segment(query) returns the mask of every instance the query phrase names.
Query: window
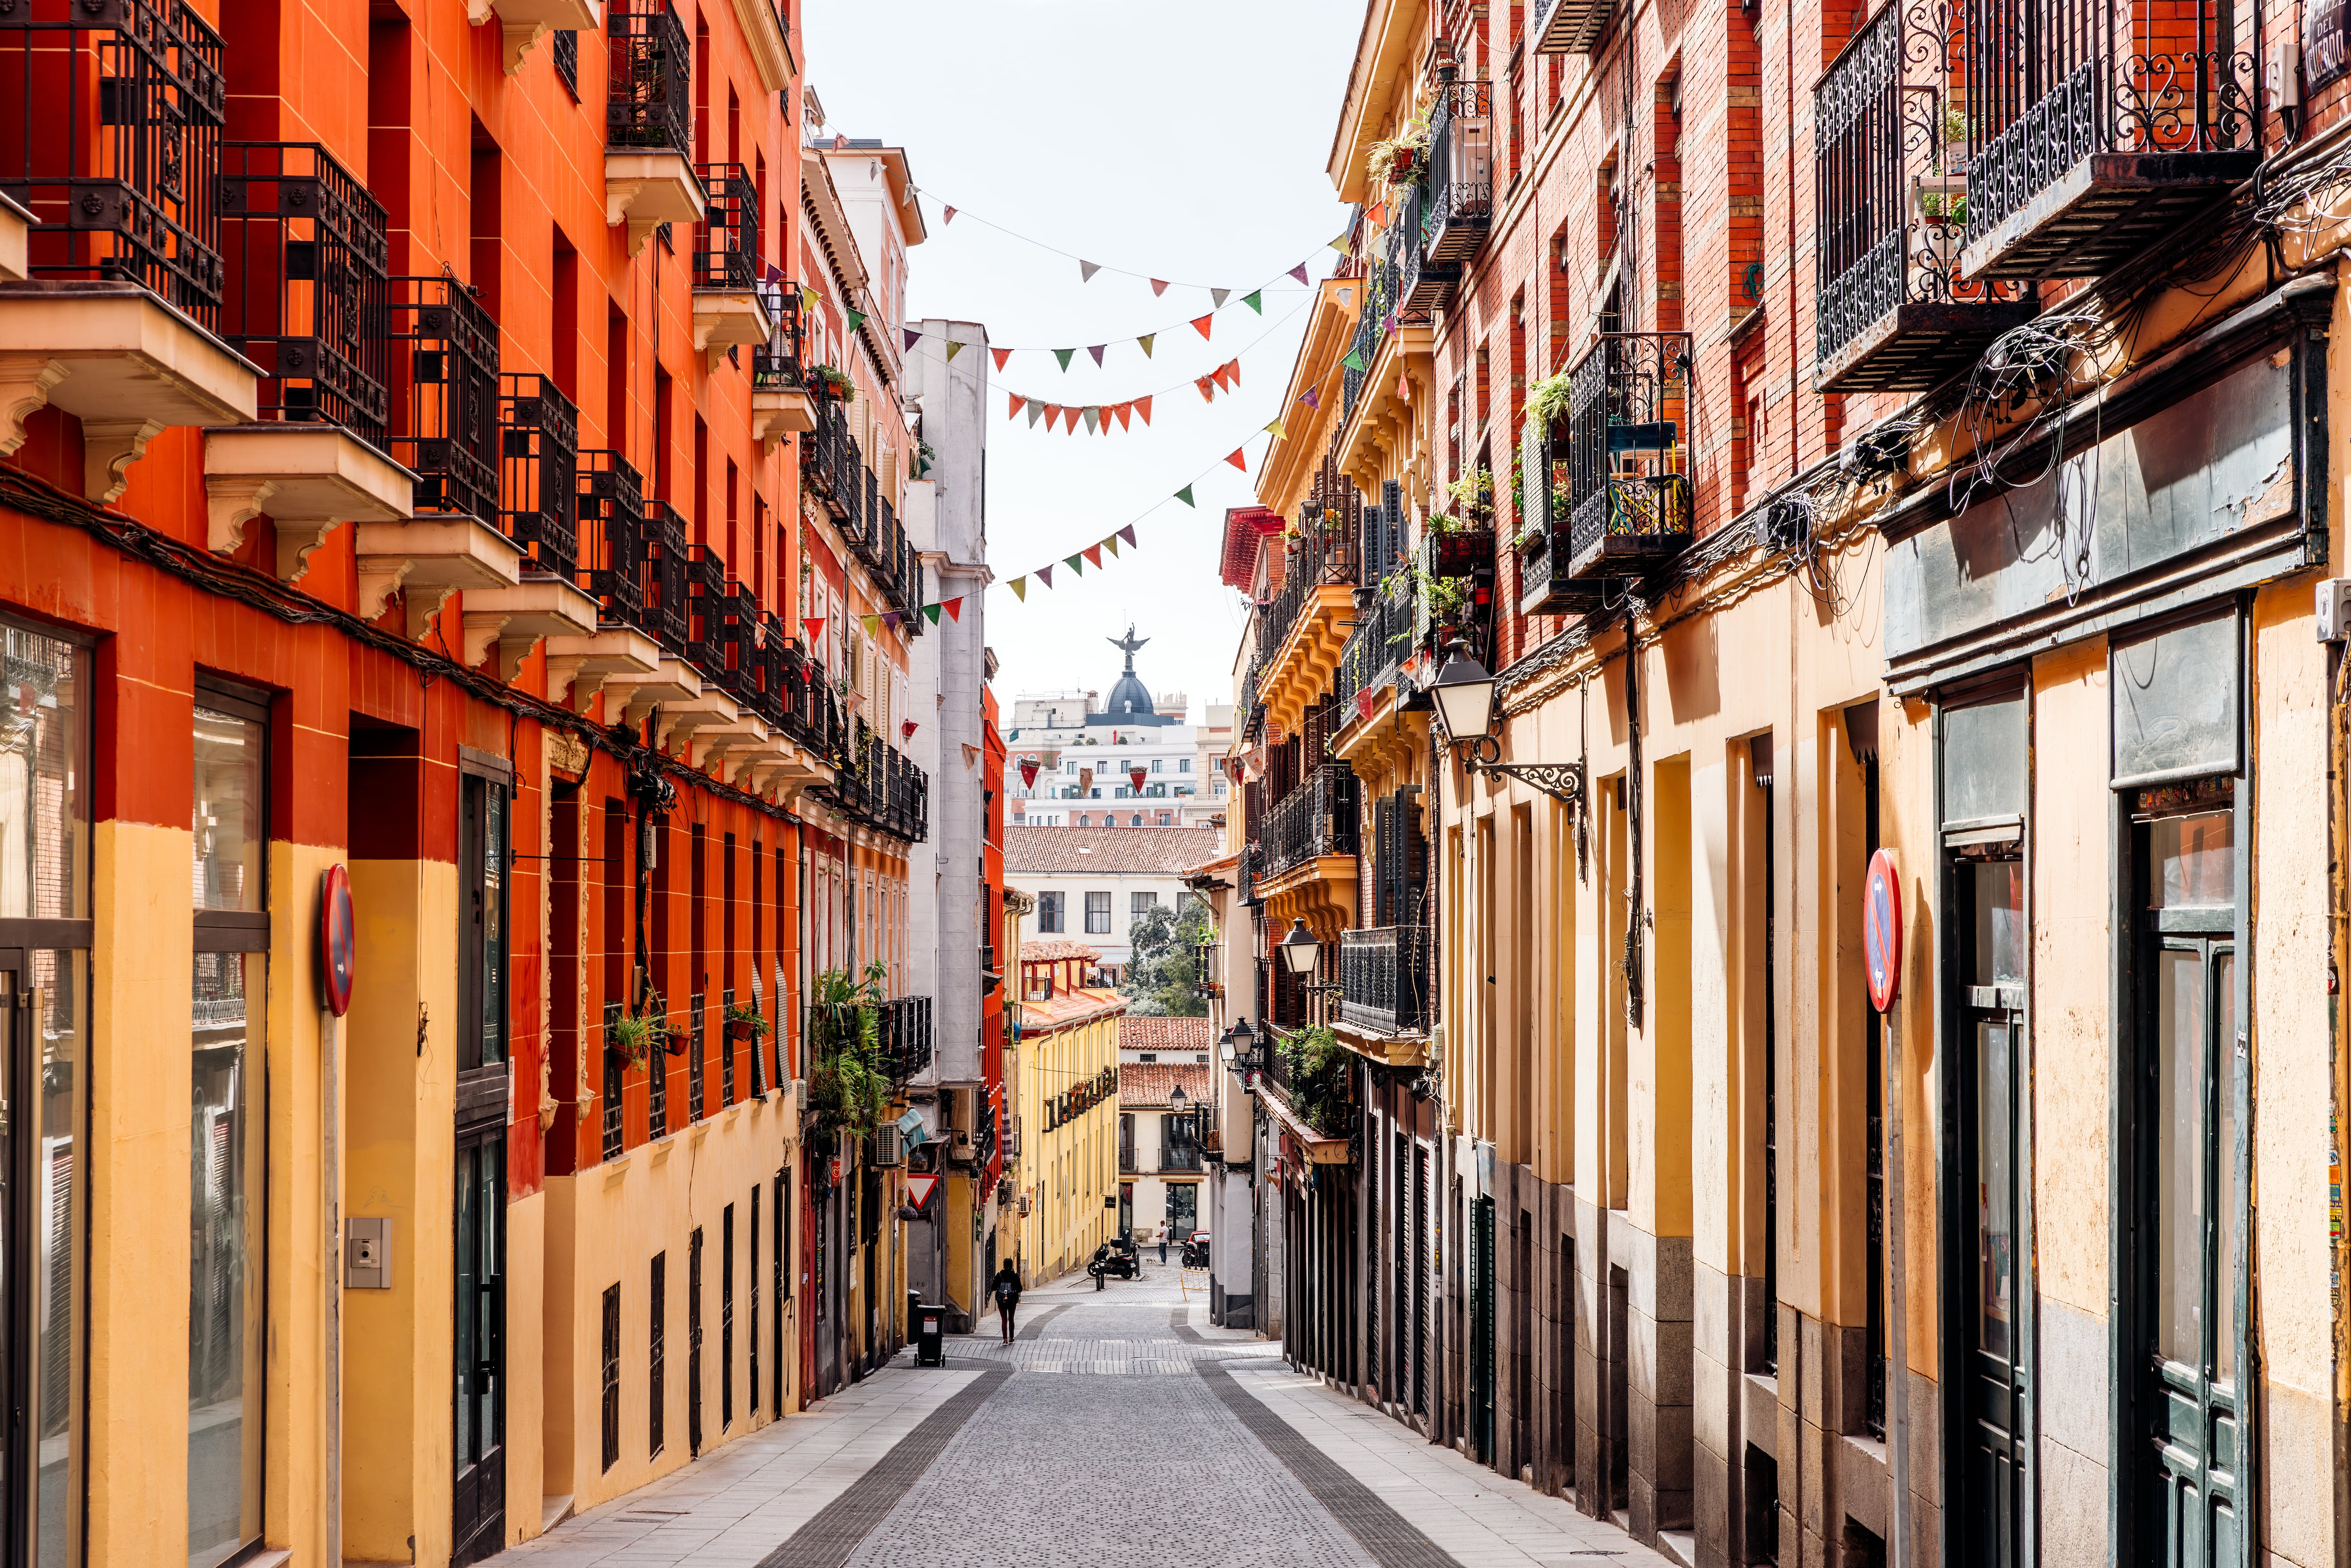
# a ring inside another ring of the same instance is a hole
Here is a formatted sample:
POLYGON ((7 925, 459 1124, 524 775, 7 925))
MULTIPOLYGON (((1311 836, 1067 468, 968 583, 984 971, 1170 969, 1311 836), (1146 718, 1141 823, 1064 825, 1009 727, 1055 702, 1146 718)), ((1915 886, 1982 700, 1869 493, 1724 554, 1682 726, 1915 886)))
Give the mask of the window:
POLYGON ((1107 935, 1110 931, 1110 892, 1103 891, 1086 893, 1086 933, 1090 935, 1107 935))
POLYGON ((1149 771, 1154 774, 1158 774, 1165 771, 1165 758, 1155 758, 1150 763, 1149 771))
POLYGON ((1058 891, 1045 891, 1039 894, 1039 928, 1041 933, 1058 934, 1064 931, 1064 893, 1058 891))
POLYGON ((735 1207, 730 1203, 722 1209, 721 1265, 721 1432, 731 1427, 734 1416, 733 1367, 736 1237, 735 1207))
MULTIPOLYGON (((496 1068, 501 1080, 507 1057, 507 920, 508 814, 513 776, 504 760, 461 747, 460 875, 465 906, 461 934, 463 997, 457 1065, 460 1072, 496 1068)), ((460 1088, 460 1116, 465 1118, 466 1095, 460 1088)), ((495 1109, 504 1111, 503 1094, 495 1109)))
POLYGON ((1144 826, 1144 820, 1140 812, 1131 816, 1129 825, 1137 828, 1144 826))
POLYGON ((1179 760, 1178 767, 1178 772, 1188 774, 1194 772, 1194 759, 1186 758, 1179 760))
POLYGON ((1131 894, 1130 919, 1139 919, 1158 905, 1158 897, 1155 892, 1135 892, 1131 894))
POLYGON ((608 1472, 619 1458, 621 1288, 617 1282, 603 1291, 601 1301, 601 1469, 608 1472))
POLYGON ((665 1327, 666 1307, 665 1277, 666 1251, 653 1255, 650 1268, 649 1320, 649 1457, 657 1458, 665 1447, 665 1327))
POLYGON ((262 1305, 261 1228, 250 1222, 260 1201, 266 1142, 256 1114, 262 1025, 266 1014, 266 811, 267 713, 266 701, 199 685, 193 710, 192 821, 194 953, 192 994, 188 1440, 188 1551, 191 1568, 206 1568, 238 1553, 261 1532, 262 1305))
POLYGON ((1173 826, 1172 813, 1165 811, 1162 811, 1157 814, 1156 826, 1173 826))

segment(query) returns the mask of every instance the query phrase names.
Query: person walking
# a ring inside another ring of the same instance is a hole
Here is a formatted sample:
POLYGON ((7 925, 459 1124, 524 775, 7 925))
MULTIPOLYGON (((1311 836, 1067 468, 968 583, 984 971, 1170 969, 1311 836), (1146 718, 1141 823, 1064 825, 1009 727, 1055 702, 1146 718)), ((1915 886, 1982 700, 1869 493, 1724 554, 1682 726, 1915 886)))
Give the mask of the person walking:
POLYGON ((1019 1273, 1008 1258, 1002 1264, 991 1282, 991 1291, 998 1309, 1004 1343, 1010 1344, 1015 1341, 1015 1317, 1022 1288, 1019 1273))
POLYGON ((1163 1266, 1167 1262, 1168 1253, 1168 1226, 1163 1225, 1159 1232, 1158 1242, 1159 1261, 1163 1266))

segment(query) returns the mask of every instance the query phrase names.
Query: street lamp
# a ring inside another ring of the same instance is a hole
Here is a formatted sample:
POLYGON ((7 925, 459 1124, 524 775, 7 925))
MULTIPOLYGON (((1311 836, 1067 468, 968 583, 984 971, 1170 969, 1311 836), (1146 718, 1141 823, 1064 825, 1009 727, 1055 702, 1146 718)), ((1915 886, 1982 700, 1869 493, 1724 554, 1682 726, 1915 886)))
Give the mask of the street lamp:
POLYGON ((1581 812, 1583 809, 1585 770, 1582 763, 1504 763, 1499 740, 1489 733, 1494 710, 1495 679, 1457 637, 1448 646, 1448 657, 1429 689, 1440 727, 1468 772, 1495 774, 1525 781, 1581 812))
MULTIPOLYGON (((1294 976, 1306 977, 1314 973, 1318 963, 1321 945, 1311 934, 1301 918, 1294 918, 1290 930, 1276 946, 1286 969, 1294 976)), ((1336 994, 1343 988, 1339 983, 1305 980, 1301 988, 1314 994, 1336 994)))
POLYGON ((1259 1039, 1247 1019, 1243 1018, 1228 1028, 1222 1041, 1222 1056, 1228 1066, 1246 1071, 1255 1070, 1259 1064, 1259 1039))
POLYGON ((1171 1111, 1178 1117, 1184 1115, 1187 1097, 1179 1084, 1172 1090, 1170 1099, 1171 1111))

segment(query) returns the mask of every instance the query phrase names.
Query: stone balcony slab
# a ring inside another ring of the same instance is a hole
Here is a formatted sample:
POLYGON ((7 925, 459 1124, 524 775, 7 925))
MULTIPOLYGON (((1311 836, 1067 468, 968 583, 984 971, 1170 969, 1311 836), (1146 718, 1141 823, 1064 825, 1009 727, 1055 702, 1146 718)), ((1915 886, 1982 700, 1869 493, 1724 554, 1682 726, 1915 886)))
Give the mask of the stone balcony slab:
POLYGON ((659 668, 660 657, 657 643, 642 632, 628 626, 601 626, 585 635, 553 634, 547 641, 550 695, 559 700, 568 685, 572 709, 582 712, 613 677, 653 674, 659 668))
POLYGON ((266 516, 277 528, 277 574, 290 584, 305 574, 308 558, 334 528, 343 523, 394 523, 409 517, 416 476, 377 449, 338 425, 266 422, 206 429, 204 453, 209 549, 225 554, 241 549, 248 527, 256 517, 266 516))
POLYGON ((597 600, 559 576, 532 575, 512 587, 467 592, 463 607, 466 662, 471 665, 486 657, 493 641, 497 651, 500 679, 512 683, 525 656, 541 641, 552 637, 590 635, 599 628, 597 600))
POLYGON ((627 255, 634 258, 654 228, 663 224, 698 224, 706 211, 707 196, 686 155, 673 149, 607 149, 605 155, 606 214, 608 226, 627 225, 627 255))
POLYGON ((360 616, 371 620, 382 613, 395 592, 403 596, 408 636, 421 638, 454 592, 517 587, 520 582, 521 550, 496 529, 467 515, 424 515, 402 522, 358 524, 355 536, 360 616))

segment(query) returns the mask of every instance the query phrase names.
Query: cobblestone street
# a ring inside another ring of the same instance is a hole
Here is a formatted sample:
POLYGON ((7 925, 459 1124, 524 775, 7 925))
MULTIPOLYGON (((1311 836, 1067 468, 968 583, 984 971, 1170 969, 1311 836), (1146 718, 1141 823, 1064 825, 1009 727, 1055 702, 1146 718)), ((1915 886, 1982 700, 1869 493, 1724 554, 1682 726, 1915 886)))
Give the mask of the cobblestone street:
POLYGON ((990 1333, 949 1340, 946 1370, 914 1368, 909 1352, 885 1371, 640 1491, 582 1515, 492 1562, 517 1568, 938 1568, 942 1565, 1101 1563, 1152 1552, 1220 1568, 1426 1568, 1667 1563, 1615 1530, 1423 1441, 1379 1414, 1284 1367, 1273 1343, 1207 1326, 1205 1299, 1184 1300, 1174 1270, 1151 1263, 1139 1282, 1033 1289, 1024 1300, 1019 1343, 1006 1347, 990 1333))

